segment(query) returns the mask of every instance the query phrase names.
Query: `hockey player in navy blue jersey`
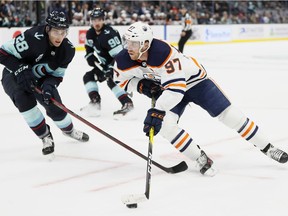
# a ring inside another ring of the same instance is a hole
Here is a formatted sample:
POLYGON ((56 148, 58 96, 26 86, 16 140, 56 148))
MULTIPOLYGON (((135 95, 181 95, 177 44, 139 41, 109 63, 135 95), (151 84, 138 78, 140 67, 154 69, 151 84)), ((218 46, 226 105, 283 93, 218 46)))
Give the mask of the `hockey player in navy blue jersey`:
POLYGON ((30 28, 23 33, 19 35, 14 39, 3 44, 0 50, 0 63, 5 66, 3 71, 2 84, 6 93, 11 99, 29 126, 38 137, 42 139, 43 145, 42 154, 49 155, 54 152, 54 141, 49 127, 46 123, 44 116, 37 106, 37 100, 45 109, 47 114, 54 122, 58 128, 62 130, 63 134, 80 141, 89 141, 89 136, 85 133, 75 129, 69 115, 65 112, 50 102, 52 97, 61 103, 61 99, 57 88, 62 81, 65 71, 75 54, 75 49, 71 42, 66 38, 69 26, 68 22, 63 12, 52 11, 46 19, 46 25, 39 26, 30 28), (36 86, 42 90, 42 94, 39 94, 34 91, 36 86))
POLYGON ((98 82, 106 81, 108 86, 122 105, 121 109, 113 113, 115 119, 121 118, 133 109, 133 105, 132 101, 129 97, 126 92, 114 83, 113 78, 113 68, 114 58, 123 48, 120 35, 119 35, 118 31, 114 29, 110 26, 105 24, 105 13, 103 9, 99 8, 94 8, 90 14, 91 28, 87 32, 86 37, 86 41, 85 45, 86 53, 85 57, 88 63, 88 65, 94 68, 90 71, 86 72, 83 78, 84 84, 90 100, 89 104, 80 110, 85 113, 89 116, 99 116, 101 108, 101 98, 99 93, 98 82))
POLYGON ((184 55, 166 42, 153 38, 153 33, 150 26, 140 22, 136 22, 129 27, 124 35, 124 48, 115 58, 114 73, 115 81, 128 92, 137 91, 149 97, 155 96, 157 99, 155 107, 148 110, 144 123, 143 131, 148 135, 150 129, 153 125, 155 132, 155 136, 158 132, 164 137, 177 149, 189 158, 195 161, 198 166, 201 174, 214 175, 216 170, 212 167, 213 162, 185 130, 179 127, 178 122, 188 103, 192 102, 198 105, 208 112, 213 117, 217 117, 222 123, 230 128, 235 130, 245 139, 261 150, 264 154, 280 163, 286 163, 288 159, 287 153, 273 146, 263 133, 260 127, 235 107, 231 103, 216 84, 208 77, 205 69, 195 58, 184 55))

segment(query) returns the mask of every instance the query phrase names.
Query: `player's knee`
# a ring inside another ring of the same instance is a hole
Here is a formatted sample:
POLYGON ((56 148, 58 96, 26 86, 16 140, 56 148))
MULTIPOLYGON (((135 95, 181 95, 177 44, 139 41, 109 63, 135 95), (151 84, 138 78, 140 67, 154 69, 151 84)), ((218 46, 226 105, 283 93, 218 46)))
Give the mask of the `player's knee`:
POLYGON ((218 117, 219 121, 220 121, 228 127, 234 129, 238 130, 243 124, 246 120, 246 116, 238 109, 232 105, 231 105, 225 109, 218 117))
POLYGON ((87 71, 83 77, 83 80, 84 84, 89 82, 90 81, 95 81, 95 76, 93 72, 94 71, 88 71, 88 73, 87 71))
POLYGON ((12 96, 12 100, 14 104, 18 109, 21 112, 23 112, 31 109, 36 106, 37 103, 35 99, 33 99, 25 92, 21 90, 18 90, 14 92, 12 96))
POLYGON ((162 123, 162 125, 161 129, 159 133, 166 139, 170 141, 173 140, 178 133, 179 129, 179 127, 177 123, 178 119, 178 116, 175 114, 171 112, 167 112, 162 123))

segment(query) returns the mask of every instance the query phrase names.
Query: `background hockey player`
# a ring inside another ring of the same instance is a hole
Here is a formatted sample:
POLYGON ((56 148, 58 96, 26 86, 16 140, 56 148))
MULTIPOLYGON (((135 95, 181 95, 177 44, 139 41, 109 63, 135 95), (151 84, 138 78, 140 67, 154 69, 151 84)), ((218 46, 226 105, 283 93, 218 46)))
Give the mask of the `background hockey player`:
POLYGON ((86 37, 86 41, 85 45, 86 53, 85 57, 89 65, 93 67, 93 69, 85 74, 83 78, 84 83, 85 87, 90 99, 90 103, 85 107, 82 108, 81 111, 90 116, 99 116, 101 107, 101 98, 99 92, 98 82, 106 81, 108 86, 122 105, 121 109, 113 113, 114 118, 118 119, 125 115, 133 109, 133 105, 132 101, 124 90, 117 86, 113 80, 113 68, 114 58, 123 48, 120 35, 119 35, 118 31, 109 26, 105 24, 105 13, 103 9, 99 8, 94 8, 90 14, 91 28, 87 32, 86 37))
POLYGON ((281 163, 286 163, 288 159, 287 153, 273 146, 256 124, 235 107, 231 103, 214 82, 208 77, 205 69, 196 59, 184 55, 166 42, 153 38, 153 33, 150 26, 140 22, 136 22, 129 27, 124 36, 124 49, 115 57, 115 78, 124 89, 129 92, 135 90, 150 97, 156 92, 155 96, 158 97, 155 108, 149 109, 145 118, 143 131, 148 135, 150 129, 153 125, 155 132, 155 136, 158 132, 164 137, 177 149, 189 158, 197 162, 201 174, 214 175, 215 171, 212 166, 213 162, 185 130, 179 127, 178 122, 188 103, 192 102, 200 106, 209 113, 212 117, 216 117, 224 124, 230 128, 235 130, 245 139, 257 147, 265 154, 269 157, 281 163))
POLYGON ((34 27, 17 36, 16 38, 3 44, 0 50, 0 63, 4 65, 2 83, 4 89, 6 93, 11 99, 29 126, 38 137, 42 139, 43 145, 42 154, 47 155, 54 152, 54 143, 50 128, 46 123, 43 114, 37 106, 37 100, 45 109, 47 114, 63 132, 63 134, 80 141, 88 141, 89 135, 75 129, 69 115, 51 103, 51 97, 55 98, 57 101, 61 102, 61 98, 57 89, 58 85, 62 82, 65 71, 75 54, 75 49, 71 42, 66 38, 69 26, 67 21, 63 12, 52 11, 48 16, 46 20, 46 25, 34 27), (34 85, 42 89, 42 94, 39 94, 34 91, 34 85))

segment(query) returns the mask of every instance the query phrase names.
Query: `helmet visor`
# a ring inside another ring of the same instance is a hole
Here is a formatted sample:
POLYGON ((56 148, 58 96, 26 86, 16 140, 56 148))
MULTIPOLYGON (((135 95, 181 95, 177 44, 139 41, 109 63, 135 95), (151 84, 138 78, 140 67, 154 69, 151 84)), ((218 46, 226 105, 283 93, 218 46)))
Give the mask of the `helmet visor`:
POLYGON ((125 37, 125 34, 122 38, 123 44, 124 49, 135 50, 139 50, 140 48, 140 41, 135 41, 127 39, 127 37, 125 37))
MULTIPOLYGON (((139 41, 135 41, 127 40, 126 43, 126 49, 133 50, 139 50, 140 48, 140 42, 139 41)), ((125 48, 125 43, 124 46, 125 48)))

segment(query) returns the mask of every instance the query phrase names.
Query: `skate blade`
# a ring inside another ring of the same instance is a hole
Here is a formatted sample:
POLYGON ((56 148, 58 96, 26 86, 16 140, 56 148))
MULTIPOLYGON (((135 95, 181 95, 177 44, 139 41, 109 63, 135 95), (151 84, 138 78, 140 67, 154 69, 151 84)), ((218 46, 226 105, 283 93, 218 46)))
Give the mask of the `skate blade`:
POLYGON ((101 116, 101 112, 99 111, 92 110, 94 111, 89 110, 91 111, 80 109, 80 113, 81 112, 83 116, 90 117, 100 117, 101 116))
POLYGON ((49 154, 43 156, 50 162, 54 160, 55 158, 55 154, 53 153, 49 154))
POLYGON ((137 117, 136 113, 132 110, 133 111, 130 111, 124 115, 122 114, 113 114, 113 119, 116 120, 129 120, 127 121, 132 120, 136 120, 137 118, 137 117))
POLYGON ((215 169, 211 167, 212 168, 210 168, 203 174, 206 176, 212 177, 216 175, 218 172, 219 171, 215 169))

